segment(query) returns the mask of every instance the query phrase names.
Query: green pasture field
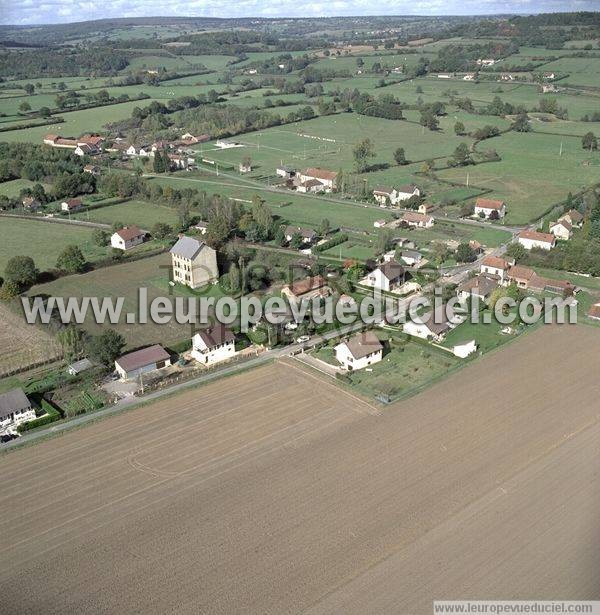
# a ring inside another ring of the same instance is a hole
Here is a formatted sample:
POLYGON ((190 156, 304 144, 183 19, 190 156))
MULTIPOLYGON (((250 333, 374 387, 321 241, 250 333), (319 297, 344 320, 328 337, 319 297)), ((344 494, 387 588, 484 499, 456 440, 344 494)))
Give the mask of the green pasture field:
POLYGON ((26 255, 32 257, 38 269, 42 271, 54 268, 58 256, 67 245, 74 244, 78 245, 87 259, 92 262, 106 256, 109 249, 97 246, 91 240, 93 229, 43 221, 6 218, 1 218, 0 223, 0 272, 4 271, 6 264, 11 257, 18 255, 26 255))
POLYGON ((388 120, 359 115, 354 113, 331 115, 241 135, 234 139, 246 146, 222 150, 214 147, 212 143, 204 144, 201 148, 205 156, 219 162, 237 166, 245 156, 250 155, 256 166, 250 176, 273 175, 277 166, 282 163, 302 167, 318 166, 334 170, 354 171, 352 149, 361 139, 370 138, 374 145, 375 157, 370 160, 370 164, 393 163, 393 153, 397 147, 405 146, 409 158, 413 160, 423 160, 430 157, 450 155, 460 142, 471 143, 472 139, 438 131, 423 130, 420 125, 402 120, 388 120))
MULTIPOLYGON (((126 324, 125 319, 125 312, 138 312, 138 288, 147 287, 149 303, 157 297, 165 297, 167 293, 160 281, 168 279, 168 271, 161 267, 168 267, 170 263, 169 254, 162 254, 157 256, 103 268, 81 275, 67 276, 45 284, 34 286, 29 292, 29 296, 44 295, 63 297, 124 297, 124 302, 121 323, 110 327, 125 336, 128 346, 132 348, 154 343, 168 344, 182 340, 190 336, 190 325, 179 325, 173 320, 164 326, 149 322, 145 324, 126 324)), ((93 315, 89 312, 83 328, 91 334, 100 334, 106 330, 106 325, 100 325, 94 322, 93 315)))
MULTIPOLYGON (((536 132, 564 135, 571 135, 582 136, 588 132, 591 131, 600 136, 600 123, 594 122, 582 122, 575 119, 571 120, 562 120, 550 115, 540 114, 530 114, 532 130, 536 132)), ((600 97, 597 102, 600 104, 600 97)))
MULTIPOLYGON (((492 140, 493 146, 501 156, 502 161, 476 165, 469 168, 470 185, 493 190, 489 197, 506 200, 508 207, 506 222, 514 224, 525 224, 540 217, 552 205, 565 199, 569 192, 575 193, 598 182, 600 175, 600 158, 597 153, 591 155, 581 148, 581 139, 577 137, 568 137, 537 133, 520 133, 510 132, 492 140), (561 142, 563 150, 559 157, 561 142)), ((440 178, 460 182, 465 181, 466 168, 443 169, 437 173, 440 178)))
POLYGON ((10 198, 17 198, 22 190, 26 188, 30 188, 36 183, 26 179, 16 179, 14 180, 8 181, 0 183, 0 195, 6 196, 10 198))
POLYGON ((546 72, 551 71, 560 74, 569 74, 558 82, 561 86, 567 84, 585 86, 590 86, 600 88, 600 58, 585 57, 581 58, 568 58, 564 57, 560 59, 544 65, 543 70, 546 72))
MULTIPOLYGON (((478 352, 485 353, 506 343, 515 338, 515 334, 503 334, 499 332, 507 325, 500 324, 492 317, 492 322, 486 325, 482 322, 476 323, 471 323, 469 319, 452 330, 448 332, 443 342, 443 346, 449 348, 472 340, 476 341, 478 348, 478 352)), ((513 328, 517 327, 517 320, 512 326, 513 328)))
POLYGON ((274 214, 292 224, 317 228, 323 219, 327 218, 333 227, 341 226, 372 231, 374 222, 379 219, 392 220, 392 213, 373 207, 368 207, 349 202, 320 199, 310 196, 299 195, 289 191, 273 191, 239 181, 235 177, 223 176, 217 177, 213 175, 200 177, 186 177, 175 177, 155 178, 151 181, 181 189, 188 187, 206 191, 209 194, 217 193, 223 196, 237 199, 244 204, 251 204, 252 197, 258 194, 263 198, 274 214))
MULTIPOLYGON (((543 94, 538 91, 537 85, 520 83, 507 83, 491 81, 471 82, 460 79, 442 80, 428 77, 415 80, 407 81, 371 91, 375 96, 379 92, 392 94, 404 102, 414 104, 420 96, 426 104, 439 101, 448 103, 450 93, 456 97, 470 98, 476 108, 480 109, 488 105, 498 95, 503 101, 516 105, 521 105, 530 110, 538 106, 541 99, 556 98, 560 106, 568 108, 570 119, 578 119, 583 115, 592 113, 598 109, 599 97, 591 93, 582 93, 578 94, 562 92, 554 94, 543 94), (423 92, 419 93, 415 90, 420 86, 423 92)), ((470 122, 477 123, 477 116, 471 115, 464 125, 470 122)))
POLYGON ((127 225, 136 225, 149 231, 156 223, 165 223, 171 226, 177 225, 178 221, 177 213, 175 209, 165 206, 137 200, 131 200, 125 202, 106 206, 101 208, 93 209, 86 213, 72 214, 72 218, 95 222, 105 223, 111 225, 117 222, 127 225))
MULTIPOLYGON (((64 123, 47 126, 42 126, 20 130, 9 131, 0 133, 0 140, 10 142, 20 142, 41 143, 45 135, 49 133, 60 134, 64 136, 78 136, 86 132, 95 131, 101 131, 106 124, 130 117, 133 108, 140 105, 140 101, 132 101, 124 103, 70 112, 61 112, 60 116, 66 119, 64 123)), ((149 105, 152 99, 148 99, 144 103, 149 105)))
POLYGON ((437 212, 434 212, 435 222, 434 226, 429 229, 412 229, 402 230, 403 235, 416 243, 418 247, 422 247, 426 244, 438 241, 445 242, 449 240, 460 242, 472 240, 476 240, 486 247, 490 248, 494 248, 510 240, 511 236, 511 232, 496 228, 491 226, 487 228, 443 219, 437 212))
POLYGON ((195 62, 188 61, 188 56, 180 55, 176 56, 156 55, 144 55, 132 58, 124 72, 128 72, 142 70, 157 70, 163 68, 167 70, 185 71, 190 70, 195 62))

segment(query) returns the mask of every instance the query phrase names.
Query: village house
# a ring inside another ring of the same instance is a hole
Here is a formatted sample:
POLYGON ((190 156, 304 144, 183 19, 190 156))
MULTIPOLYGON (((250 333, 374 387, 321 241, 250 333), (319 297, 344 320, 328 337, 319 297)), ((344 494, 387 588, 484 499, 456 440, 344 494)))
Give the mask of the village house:
POLYGON ((551 234, 558 239, 565 240, 570 240, 572 235, 572 225, 565 219, 555 222, 550 224, 549 229, 551 234))
POLYGON ((317 179, 310 179, 305 181, 301 182, 296 186, 296 190, 301 193, 318 192, 322 192, 326 191, 326 187, 322 182, 317 179))
POLYGON ((21 388, 16 388, 0 395, 0 427, 4 428, 10 426, 17 426, 22 423, 35 419, 36 415, 31 403, 21 388))
POLYGON ((406 322, 403 326, 403 330, 406 334, 423 339, 439 342, 443 340, 448 331, 456 325, 451 323, 446 314, 446 305, 441 305, 435 311, 431 311, 421 317, 420 322, 413 320, 406 322))
POLYGON ((361 282, 380 291, 389 292, 401 286, 406 280, 406 270, 401 264, 394 260, 390 260, 382 264, 367 275, 361 282))
POLYGON ((193 159, 187 157, 187 156, 176 154, 168 154, 168 158, 171 168, 178 169, 186 169, 193 163, 193 159))
POLYGON ((481 301, 487 302, 493 292, 499 285, 498 281, 485 275, 480 275, 466 280, 460 284, 458 286, 456 290, 457 296, 463 302, 473 297, 477 297, 481 301))
POLYGON ((156 151, 165 151, 171 148, 171 144, 167 141, 163 140, 161 140, 154 142, 151 146, 151 151, 153 155, 156 151))
POLYGON ((543 74, 543 78, 546 80, 551 80, 555 79, 555 73, 553 72, 544 72, 543 74))
POLYGON ((48 134, 43 139, 43 143, 52 147, 68 149, 73 149, 77 148, 79 141, 76 139, 69 137, 70 138, 65 138, 58 135, 48 134))
POLYGON ((37 199, 31 196, 27 196, 22 199, 22 204, 24 209, 34 212, 39 210, 42 206, 42 203, 37 199))
POLYGON ((246 161, 246 162, 242 161, 241 163, 240 161, 238 168, 240 173, 249 173, 252 171, 252 167, 251 163, 246 161))
POLYGON ((223 324, 200 331, 193 336, 191 356, 200 363, 207 366, 227 360, 235 356, 235 335, 227 328, 223 324))
POLYGON ((152 151, 150 146, 146 144, 142 145, 137 145, 131 144, 125 151, 126 154, 131 157, 150 157, 152 151))
POLYGON ((421 262, 423 258, 422 254, 416 250, 405 249, 407 250, 402 250, 401 255, 401 259, 406 265, 411 266, 418 267, 421 262))
POLYGON ((312 180, 318 180, 324 187, 324 192, 330 192, 335 189, 338 173, 324 169, 318 168, 307 168, 307 169, 299 173, 299 178, 300 182, 305 183, 312 180))
POLYGON ((125 227, 115 232, 111 237, 111 247, 125 251, 143 243, 145 239, 146 234, 136 226, 131 226, 129 227, 125 227))
POLYGON ((417 209, 418 213, 429 215, 432 210, 433 212, 434 206, 430 203, 420 203, 417 209))
POLYGON ((538 248, 544 250, 550 250, 556 245, 556 238, 552 234, 529 230, 523 230, 517 235, 518 243, 522 245, 527 250, 538 248))
POLYGON ((331 294, 331 290, 327 285, 325 280, 322 276, 318 275, 293 282, 291 285, 284 286, 281 292, 283 296, 287 297, 289 301, 298 304, 305 300, 310 301, 317 298, 325 298, 331 294))
POLYGON ((287 165, 283 165, 276 168, 276 175, 283 178, 288 179, 292 179, 296 174, 296 170, 292 167, 287 165))
POLYGON ((496 278, 502 283, 505 279, 511 266, 514 264, 514 260, 509 261, 501 257, 491 255, 484 258, 480 265, 480 273, 496 278))
POLYGON ((463 76, 463 80, 468 81, 474 81, 475 79, 475 73, 468 73, 463 76))
POLYGON ((101 170, 99 166, 91 164, 88 164, 84 166, 83 171, 92 175, 97 176, 101 174, 101 170))
POLYGON ((377 186, 373 191, 373 196, 376 202, 377 202, 383 207, 390 205, 395 205, 397 201, 398 194, 395 188, 390 187, 386 186, 377 186))
POLYGON ((374 222, 373 224, 374 228, 382 228, 386 226, 387 222, 385 219, 380 219, 375 221, 374 222))
POLYGON ((284 228, 284 234, 286 241, 290 242, 295 234, 299 234, 302 239, 302 242, 310 244, 310 243, 314 242, 317 237, 317 234, 314 230, 307 228, 289 225, 284 228))
POLYGON ((216 251, 203 242, 193 237, 181 236, 170 251, 172 260, 173 276, 174 282, 182 284, 194 289, 204 286, 217 280, 219 275, 217 263, 216 251))
POLYGON ((401 221, 413 227, 422 228, 431 228, 434 224, 434 217, 416 212, 406 212, 401 219, 401 221))
POLYGON ((421 191, 419 187, 414 184, 406 184, 398 187, 397 192, 397 202, 408 200, 413 197, 417 196, 421 196, 421 191))
POLYGON ((335 346, 335 355, 337 360, 345 370, 352 371, 359 370, 383 360, 383 347, 377 336, 371 331, 366 332, 362 332, 335 346))
POLYGON ((506 279, 506 283, 515 283, 519 288, 526 289, 528 288, 531 281, 536 274, 535 274, 534 270, 528 267, 520 265, 514 265, 509 270, 506 279))
POLYGON ((65 211, 70 213, 80 211, 83 207, 83 201, 79 198, 72 198, 61 202, 61 211, 65 211))
POLYGON ((81 157, 87 155, 91 156, 93 155, 97 155, 101 152, 99 148, 91 144, 83 143, 79 143, 75 149, 74 154, 81 157))
POLYGON ((452 73, 438 73, 437 76, 440 79, 450 79, 454 77, 454 74, 452 73))
POLYGON ((140 375, 155 371, 171 365, 171 359, 169 353, 166 352, 163 347, 157 344, 143 349, 138 350, 122 356, 115 361, 115 369, 122 380, 130 380, 139 377, 140 375))
POLYGON ((474 214, 487 219, 504 219, 506 212, 506 206, 505 201, 482 198, 477 198, 474 208, 474 214))
POLYGON ((513 81, 515 80, 515 76, 513 74, 507 73, 503 73, 502 75, 501 73, 500 80, 503 81, 513 81))
POLYGON ((481 58, 476 61, 477 65, 479 65, 483 67, 487 67, 492 66, 495 64, 496 60, 494 59, 481 59, 481 58))
POLYGON ((541 92, 544 93, 555 93, 559 91, 559 89, 556 85, 552 84, 545 84, 541 86, 541 92))
POLYGON ((78 138, 78 143, 84 143, 92 146, 98 149, 100 149, 102 145, 105 141, 104 137, 97 135, 86 134, 78 138))
POLYGON ((206 234, 208 227, 208 223, 204 221, 198 221, 192 228, 197 231, 202 235, 206 234))
POLYGON ((181 140, 190 144, 204 143, 210 140, 210 135, 206 134, 194 135, 188 132, 181 136, 181 140))
POLYGON ((479 242, 476 240, 470 240, 468 244, 475 254, 478 255, 482 254, 484 252, 483 245, 479 242))
POLYGON ((572 209, 567 212, 558 218, 558 222, 564 221, 568 222, 573 227, 577 228, 581 228, 583 223, 584 217, 579 211, 572 209))

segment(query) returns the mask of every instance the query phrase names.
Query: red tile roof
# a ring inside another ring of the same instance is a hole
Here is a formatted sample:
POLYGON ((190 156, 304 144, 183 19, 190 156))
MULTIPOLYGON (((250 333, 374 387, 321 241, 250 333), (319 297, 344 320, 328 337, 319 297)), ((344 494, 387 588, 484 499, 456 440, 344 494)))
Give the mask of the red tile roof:
POLYGON ((137 226, 132 226, 130 227, 125 227, 117 231, 116 230, 116 234, 120 236, 124 241, 129 241, 133 239, 145 235, 137 226))
POLYGON ((491 199, 482 198, 478 198, 476 202, 476 207, 486 209, 501 210, 505 205, 504 201, 491 199))
POLYGON ((535 241, 548 243, 553 244, 555 243, 555 238, 552 234, 535 231, 528 230, 524 230, 519 233, 518 237, 524 239, 535 241))
POLYGON ((338 173, 324 169, 318 168, 308 168, 304 171, 303 175, 308 176, 312 178, 322 179, 330 181, 334 181, 337 177, 338 173))

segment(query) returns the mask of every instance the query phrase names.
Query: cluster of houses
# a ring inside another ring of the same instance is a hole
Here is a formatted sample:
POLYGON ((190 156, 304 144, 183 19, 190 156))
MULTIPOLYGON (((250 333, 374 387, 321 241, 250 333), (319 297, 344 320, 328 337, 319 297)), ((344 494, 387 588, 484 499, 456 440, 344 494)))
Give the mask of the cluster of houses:
POLYGON ((288 165, 280 165, 276 170, 276 175, 285 180, 287 187, 301 193, 329 193, 336 189, 338 173, 330 170, 320 168, 312 167, 299 171, 288 165))
MULTIPOLYGON (((50 134, 46 135, 43 139, 44 144, 57 148, 71 149, 77 156, 92 156, 100 154, 104 148, 107 152, 118 152, 130 158, 153 158, 157 150, 166 153, 170 161, 172 168, 181 169, 191 168, 195 162, 194 158, 187 156, 185 151, 191 146, 208 141, 212 138, 208 134, 194 135, 186 132, 179 140, 173 141, 160 140, 151 144, 147 143, 130 144, 122 138, 117 138, 109 145, 103 136, 89 134, 76 138, 50 134)), ((96 174, 100 171, 92 165, 87 165, 86 172, 96 174)))
POLYGON ((101 148, 105 141, 103 136, 87 134, 77 138, 69 137, 63 137, 59 135, 47 134, 43 139, 43 143, 55 148, 72 149, 73 153, 79 156, 91 156, 101 154, 101 148))
POLYGON ((486 303, 494 291, 501 286, 507 286, 513 283, 520 289, 536 292, 547 292, 566 295, 574 294, 575 286, 566 280, 555 280, 538 275, 534 270, 528 267, 515 264, 514 259, 508 259, 503 257, 490 255, 483 259, 480 265, 480 270, 478 275, 463 282, 456 288, 457 295, 463 302, 474 296, 486 303))
POLYGON ((535 249, 550 250, 556 246, 557 240, 567 241, 571 239, 575 228, 581 228, 584 218, 582 214, 576 210, 570 210, 564 214, 555 222, 551 222, 549 226, 549 233, 526 229, 520 232, 517 237, 518 243, 528 250, 535 249))
MULTIPOLYGON (((222 324, 217 326, 201 330, 193 336, 190 356, 203 366, 211 366, 230 359, 236 355, 235 344, 235 334, 222 324)), ((171 355, 160 345, 156 344, 124 355, 115 361, 115 370, 123 381, 128 381, 139 379, 144 375, 163 369, 172 365, 171 355)))
POLYGON ((413 184, 399 186, 398 188, 387 186, 377 186, 373 191, 374 200, 379 203, 381 207, 394 206, 413 197, 417 197, 421 196, 421 191, 419 187, 413 184))

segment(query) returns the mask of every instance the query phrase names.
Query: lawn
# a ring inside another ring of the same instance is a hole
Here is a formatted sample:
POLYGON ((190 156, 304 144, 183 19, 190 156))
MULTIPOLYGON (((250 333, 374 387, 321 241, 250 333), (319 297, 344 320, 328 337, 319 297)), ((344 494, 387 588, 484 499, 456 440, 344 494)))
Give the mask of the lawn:
POLYGON ((17 198, 22 190, 27 188, 31 188, 35 183, 35 182, 25 179, 16 179, 14 180, 8 181, 0 183, 0 195, 6 196, 10 198, 17 198))
MULTIPOLYGON (((64 277, 46 284, 35 286, 30 290, 29 295, 45 295, 61 297, 100 297, 124 298, 123 310, 119 324, 111 326, 126 338, 128 346, 132 348, 154 343, 169 344, 185 339, 190 335, 190 325, 180 325, 173 321, 164 325, 155 324, 150 321, 146 324, 127 324, 125 318, 127 312, 138 313, 138 288, 143 287, 148 288, 148 301, 167 296, 168 271, 164 268, 169 266, 170 260, 168 253, 161 255, 99 269, 86 274, 64 277)), ((93 314, 88 314, 83 328, 92 334, 99 334, 105 331, 107 324, 101 325, 94 322, 93 314)))
MULTIPOLYGON (((384 356, 382 361, 371 366, 371 372, 365 369, 349 373, 350 383, 361 393, 372 398, 380 394, 387 395, 393 400, 400 398, 415 392, 461 365, 460 361, 451 354, 416 342, 396 340, 392 342, 391 349, 384 356)), ((384 331, 379 334, 381 339, 388 337, 384 331)))
MULTIPOLYGON (((289 164, 299 168, 317 166, 335 170, 341 169, 348 173, 354 172, 353 146, 367 137, 373 142, 375 156, 369 160, 370 165, 385 164, 394 165, 394 172, 399 180, 406 174, 404 169, 396 167, 392 155, 398 147, 405 147, 407 158, 414 161, 421 161, 428 158, 450 155, 460 142, 472 142, 469 137, 458 137, 451 131, 425 131, 420 125, 406 121, 375 118, 352 113, 345 113, 332 116, 325 116, 241 135, 234 139, 245 146, 223 150, 216 148, 212 142, 198 147, 205 157, 220 163, 235 166, 247 155, 252 158, 254 168, 251 177, 273 176, 279 164, 289 164)), ((283 107, 274 111, 285 115, 287 109, 283 107)), ((362 174, 361 179, 371 180, 370 174, 362 174)))
POLYGON ((96 246, 91 239, 93 230, 86 228, 38 220, 32 220, 1 218, 0 223, 0 272, 3 272, 7 261, 15 255, 27 255, 32 257, 37 267, 42 271, 54 268, 59 254, 67 245, 74 244, 79 245, 85 257, 90 261, 94 261, 107 255, 107 249, 96 246))
POLYGON ((136 200, 124 201, 125 202, 94 209, 86 213, 80 213, 71 217, 95 222, 106 223, 112 225, 118 222, 124 225, 137 225, 149 231, 156 223, 165 223, 173 226, 177 224, 178 218, 176 210, 167 206, 136 200))
MULTIPOLYGON (((45 135, 50 131, 65 136, 78 136, 86 132, 95 131, 101 131, 106 124, 112 122, 130 117, 133 108, 141 105, 140 101, 132 101, 123 103, 78 111, 63 112, 59 115, 65 119, 64 123, 51 126, 40 126, 33 128, 3 132, 0 137, 2 141, 41 143, 45 135)), ((150 104, 153 99, 143 101, 144 106, 150 104)))
POLYGON ((273 191, 232 174, 222 175, 218 178, 213 174, 188 174, 184 176, 156 177, 152 181, 165 185, 170 185, 175 188, 193 188, 239 200, 243 203, 249 204, 253 196, 259 194, 275 214, 291 224, 316 228, 324 218, 328 219, 332 227, 342 226, 372 231, 374 221, 384 218, 388 220, 392 218, 391 213, 372 207, 367 207, 351 202, 341 202, 300 195, 284 190, 273 191))
MULTIPOLYGON (((581 148, 581 138, 567 137, 536 133, 519 133, 511 132, 489 141, 501 156, 502 161, 476 165, 469 168, 470 185, 490 189, 489 197, 506 200, 508 208, 506 222, 510 224, 524 224, 539 218, 553 205, 565 199, 570 191, 575 193, 598 182, 600 175, 600 154, 591 155, 581 148)), ((466 181, 466 168, 455 168, 438 171, 439 178, 460 182, 466 181)))

